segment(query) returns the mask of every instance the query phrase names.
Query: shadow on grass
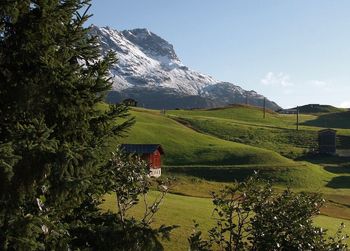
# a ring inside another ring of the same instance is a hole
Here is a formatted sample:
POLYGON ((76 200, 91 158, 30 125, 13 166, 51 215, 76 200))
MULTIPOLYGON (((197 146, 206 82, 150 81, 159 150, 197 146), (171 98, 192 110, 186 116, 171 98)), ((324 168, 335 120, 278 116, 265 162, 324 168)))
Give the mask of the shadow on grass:
POLYGON ((315 154, 313 155, 305 155, 294 160, 299 161, 306 161, 315 164, 321 164, 319 165, 326 164, 337 164, 339 165, 350 164, 350 157, 342 157, 338 156, 324 155, 315 154))
POLYGON ((345 111, 347 112, 342 112, 327 114, 322 115, 318 116, 315 120, 305 121, 307 122, 302 123, 302 125, 318 127, 329 127, 333 128, 350 129, 350 111, 345 111))
POLYGON ((176 174, 182 174, 199 178, 212 181, 225 182, 242 181, 249 176, 250 176, 254 173, 254 169, 248 169, 248 168, 244 170, 240 169, 228 168, 223 168, 201 167, 173 167, 169 168, 168 166, 168 172, 176 174))
POLYGON ((347 165, 335 166, 328 166, 324 167, 325 170, 332 173, 337 174, 350 174, 350 165, 348 162, 347 165))
POLYGON ((335 189, 344 188, 350 188, 350 176, 337 176, 339 177, 335 177, 325 186, 332 188, 337 188, 335 189))
POLYGON ((340 149, 350 149, 350 136, 341 135, 337 135, 337 147, 340 149))
MULTIPOLYGON (((269 169, 267 168, 261 169, 254 167, 237 168, 235 167, 223 167, 201 166, 200 167, 194 166, 183 166, 179 167, 168 167, 166 172, 170 174, 185 175, 199 178, 211 181, 224 182, 232 182, 236 181, 240 182, 245 180, 248 177, 252 175, 257 171, 259 173, 259 177, 265 180, 268 180, 273 183, 285 183, 287 180, 276 178, 276 169, 269 169)), ((282 173, 288 169, 280 168, 278 172, 282 173)))

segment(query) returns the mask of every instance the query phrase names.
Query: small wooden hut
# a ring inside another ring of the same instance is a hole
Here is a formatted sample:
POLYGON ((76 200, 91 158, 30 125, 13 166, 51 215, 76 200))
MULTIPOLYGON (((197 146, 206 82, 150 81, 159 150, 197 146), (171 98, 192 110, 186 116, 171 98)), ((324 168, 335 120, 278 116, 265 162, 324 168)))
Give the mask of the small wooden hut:
POLYGON ((137 107, 137 101, 133 99, 129 98, 125 99, 121 102, 127 106, 137 107))
POLYGON ((336 130, 330 129, 323 129, 325 130, 320 130, 318 133, 319 148, 319 152, 320 154, 324 154, 335 155, 336 153, 336 130))

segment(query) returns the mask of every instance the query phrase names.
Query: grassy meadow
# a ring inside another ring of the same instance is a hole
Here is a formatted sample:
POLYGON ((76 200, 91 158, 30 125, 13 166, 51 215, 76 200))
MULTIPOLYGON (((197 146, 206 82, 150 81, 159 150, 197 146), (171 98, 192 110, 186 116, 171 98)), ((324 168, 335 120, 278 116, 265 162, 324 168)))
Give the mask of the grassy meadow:
MULTIPOLYGON (((188 243, 187 239, 191 234, 193 232, 194 220, 200 225, 200 229, 205 233, 214 225, 215 221, 214 217, 212 214, 213 206, 210 198, 203 198, 186 196, 174 194, 168 194, 163 202, 159 211, 154 219, 153 226, 157 227, 163 224, 168 225, 178 225, 179 227, 172 232, 170 241, 164 240, 162 242, 164 246, 165 250, 188 250, 188 243)), ((315 225, 329 229, 328 234, 333 237, 341 223, 345 223, 346 226, 350 226, 350 220, 344 219, 340 219, 323 215, 321 215, 314 218, 315 225)), ((115 211, 115 199, 114 195, 105 195, 105 202, 103 205, 103 210, 115 211)), ((136 218, 141 218, 143 213, 144 206, 142 202, 129 213, 136 218)), ((155 199, 158 194, 155 192, 150 192, 147 199, 151 202, 155 199)), ((350 235, 350 228, 345 228, 344 233, 350 235)))
MULTIPOLYGON (((347 148, 350 143, 350 129, 347 111, 336 110, 331 113, 319 113, 301 114, 299 131, 295 130, 296 115, 282 115, 268 111, 265 120, 262 116, 262 109, 238 105, 221 109, 197 110, 178 110, 168 111, 164 115, 160 111, 137 108, 132 108, 131 115, 135 117, 136 123, 128 133, 127 137, 121 138, 112 142, 113 148, 122 143, 156 143, 161 144, 165 151, 163 158, 163 176, 176 177, 175 184, 166 198, 159 213, 155 218, 154 225, 169 224, 181 225, 174 232, 170 242, 164 241, 166 250, 187 250, 187 238, 191 233, 194 219, 198 222, 204 230, 208 230, 212 222, 211 216, 212 208, 209 192, 218 190, 227 184, 235 180, 239 181, 252 174, 256 169, 262 177, 271 180, 277 189, 282 189, 288 186, 297 191, 322 192, 327 201, 321 215, 315 219, 315 224, 329 229, 331 233, 335 232, 341 222, 350 223, 350 158, 330 157, 325 157, 309 154, 317 145, 317 131, 323 128, 323 124, 337 129, 339 137, 338 148, 347 148)), ((113 195, 106 195, 106 200, 103 206, 103 210, 115 210, 113 195)), ((130 213, 135 217, 140 216, 142 209, 141 204, 130 213)), ((156 192, 150 192, 150 200, 156 196, 156 192)), ((345 232, 350 234, 350 227, 345 232)))
POLYGON ((136 124, 130 131, 128 137, 121 140, 124 143, 157 143, 162 144, 166 154, 164 161, 164 165, 216 165, 249 164, 261 165, 273 163, 278 164, 291 164, 292 162, 288 159, 283 157, 275 152, 234 142, 223 140, 213 136, 200 133, 193 130, 177 122, 172 119, 162 115, 157 111, 147 111, 136 109, 131 112, 136 119, 136 124))
POLYGON ((350 113, 346 111, 324 114, 299 114, 299 130, 296 132, 296 115, 286 115, 268 111, 263 119, 263 112, 261 108, 238 105, 235 106, 222 109, 198 110, 183 110, 169 111, 169 115, 175 119, 201 132, 213 135, 223 139, 272 150, 277 152, 284 156, 291 158, 297 158, 309 151, 317 148, 317 131, 324 127, 330 127, 337 130, 339 139, 338 144, 338 148, 350 148, 350 113))

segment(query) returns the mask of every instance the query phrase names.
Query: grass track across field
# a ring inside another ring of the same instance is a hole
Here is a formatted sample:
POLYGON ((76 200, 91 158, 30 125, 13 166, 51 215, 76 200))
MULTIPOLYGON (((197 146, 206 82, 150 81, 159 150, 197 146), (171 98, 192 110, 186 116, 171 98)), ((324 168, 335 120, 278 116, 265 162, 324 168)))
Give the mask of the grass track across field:
POLYGON ((128 137, 122 139, 119 143, 161 143, 165 151, 164 162, 165 166, 171 166, 177 168, 169 168, 169 171, 191 175, 211 180, 224 181, 240 180, 255 170, 260 171, 266 177, 271 179, 277 183, 283 185, 288 185, 294 187, 310 187, 317 188, 325 186, 329 180, 333 179, 333 174, 324 171, 321 167, 304 162, 296 162, 282 156, 274 151, 225 140, 209 135, 197 132, 161 114, 159 111, 134 108, 131 113, 136 119, 136 123, 130 131, 128 137))
MULTIPOLYGON (((333 179, 334 174, 324 171, 322 167, 304 162, 296 162, 284 157, 273 151, 217 138, 217 137, 197 132, 166 116, 159 111, 139 108, 133 108, 130 114, 136 118, 136 123, 128 133, 128 137, 113 141, 111 150, 121 143, 157 143, 162 144, 166 154, 163 158, 163 163, 167 166, 173 166, 167 171, 172 171, 177 174, 180 172, 190 175, 211 180, 224 181, 240 180, 257 170, 265 177, 270 179, 280 185, 284 186, 313 188, 317 189, 326 185, 329 181, 333 179)), ((100 110, 107 106, 101 104, 100 110)), ((259 110, 253 109, 254 112, 260 112, 259 110)), ((244 111, 239 110, 242 115, 244 111)), ((225 113, 219 116, 226 116, 225 113)))
POLYGON ((215 137, 196 132, 171 119, 160 115, 159 111, 153 113, 149 111, 145 112, 141 110, 135 110, 131 113, 136 117, 136 124, 131 130, 129 136, 123 140, 123 142, 134 143, 160 143, 164 147, 166 154, 164 160, 164 164, 169 165, 202 165, 221 165, 254 164, 265 164, 274 163, 287 164, 291 161, 271 151, 219 139, 215 137))
POLYGON ((300 122, 299 131, 296 131, 296 115, 285 115, 272 112, 268 112, 264 120, 263 113, 260 108, 239 105, 235 105, 230 107, 205 110, 181 110, 169 111, 168 115, 177 120, 201 132, 216 136, 223 139, 272 150, 290 158, 296 158, 301 156, 310 150, 317 149, 317 140, 318 136, 317 131, 325 127, 332 127, 337 129, 338 133, 338 148, 350 148, 350 131, 349 129, 350 113, 345 111, 341 112, 324 114, 300 114, 299 119, 300 122))

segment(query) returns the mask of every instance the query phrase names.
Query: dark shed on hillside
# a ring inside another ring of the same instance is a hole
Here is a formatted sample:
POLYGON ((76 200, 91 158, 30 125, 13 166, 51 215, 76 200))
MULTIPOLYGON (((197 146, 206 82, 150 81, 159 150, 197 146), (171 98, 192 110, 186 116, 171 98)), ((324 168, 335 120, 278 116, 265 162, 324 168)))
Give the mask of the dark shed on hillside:
POLYGON ((161 156, 164 155, 164 151, 160 144, 122 144, 120 147, 123 152, 130 154, 134 154, 138 155, 144 160, 148 163, 150 170, 150 176, 158 177, 161 176, 161 156))
POLYGON ((335 155, 336 153, 336 130, 330 129, 323 129, 325 130, 321 130, 318 132, 319 146, 319 153, 322 154, 326 154, 335 155))
POLYGON ((133 99, 129 98, 125 99, 121 102, 127 106, 137 107, 137 101, 133 99))

